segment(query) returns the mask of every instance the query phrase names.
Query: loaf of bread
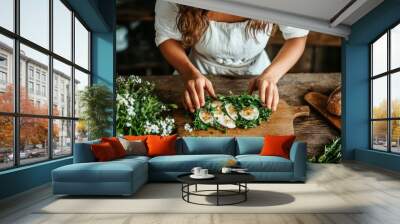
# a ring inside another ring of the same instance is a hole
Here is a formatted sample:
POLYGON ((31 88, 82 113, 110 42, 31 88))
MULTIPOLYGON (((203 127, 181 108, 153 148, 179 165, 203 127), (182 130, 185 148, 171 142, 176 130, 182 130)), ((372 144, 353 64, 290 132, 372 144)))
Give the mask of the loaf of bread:
POLYGON ((341 116, 341 90, 340 86, 336 88, 330 95, 327 102, 327 110, 334 115, 339 116, 341 116))

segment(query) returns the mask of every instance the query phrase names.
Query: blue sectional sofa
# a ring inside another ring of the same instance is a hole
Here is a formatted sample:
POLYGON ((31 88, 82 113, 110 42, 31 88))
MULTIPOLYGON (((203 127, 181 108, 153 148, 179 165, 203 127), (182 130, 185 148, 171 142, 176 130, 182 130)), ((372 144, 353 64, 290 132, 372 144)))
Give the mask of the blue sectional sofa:
POLYGON ((194 167, 199 166, 208 169, 212 172, 217 172, 230 160, 236 160, 241 167, 246 169, 256 177, 256 181, 263 182, 304 182, 306 178, 306 143, 295 141, 290 152, 290 159, 272 156, 258 156, 262 147, 264 139, 260 137, 185 137, 177 140, 176 145, 177 155, 152 157, 140 156, 129 156, 121 159, 105 162, 96 162, 89 145, 99 142, 95 141, 75 144, 74 163, 55 169, 52 173, 53 194, 82 195, 132 195, 143 185, 147 182, 175 181, 178 175, 189 172, 194 167))

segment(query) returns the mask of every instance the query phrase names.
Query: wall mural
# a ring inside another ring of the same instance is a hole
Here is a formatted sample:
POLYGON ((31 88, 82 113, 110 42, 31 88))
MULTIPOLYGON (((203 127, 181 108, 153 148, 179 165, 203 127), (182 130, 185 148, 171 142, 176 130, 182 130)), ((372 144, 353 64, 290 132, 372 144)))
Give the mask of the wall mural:
MULTIPOLYGON (((320 34, 291 27, 253 20, 232 15, 222 14, 165 2, 161 4, 157 1, 152 24, 155 28, 152 41, 157 51, 161 50, 164 59, 158 59, 164 63, 169 62, 169 70, 161 74, 150 73, 134 75, 124 74, 125 66, 117 65, 121 75, 117 78, 117 135, 140 135, 147 134, 189 136, 253 136, 278 135, 295 135, 298 140, 307 142, 310 160, 316 162, 336 162, 340 161, 341 96, 340 87, 341 81, 339 72, 316 72, 308 68, 293 70, 292 66, 297 67, 306 60, 318 61, 318 54, 306 54, 310 46, 335 43, 340 47, 340 38, 320 34), (295 54, 301 50, 292 50, 272 55, 266 52, 271 46, 268 41, 274 42, 277 35, 280 39, 281 47, 286 46, 287 40, 305 37, 309 34, 306 46, 292 42, 296 46, 304 47, 307 51, 294 59, 301 59, 296 63, 291 63, 279 54, 295 54), (181 26, 194 21, 202 22, 201 16, 191 21, 189 15, 208 15, 209 21, 204 25, 190 28, 181 26), (267 68, 277 64, 276 61, 283 63, 284 71, 276 69, 269 73, 267 68), (277 83, 263 80, 259 77, 276 77, 277 83), (181 74, 187 71, 186 62, 190 62, 193 69, 189 74, 181 74), (193 35, 189 34, 182 35, 183 31, 197 32, 196 29, 201 30, 200 34, 193 35), (220 18, 231 20, 234 22, 209 22, 220 18), (247 29, 253 30, 256 36, 247 36, 247 29), (229 26, 244 23, 243 27, 226 28, 229 26), (165 41, 170 39, 175 40, 169 44, 165 41), (268 103, 268 97, 272 97, 272 103, 268 103), (236 36, 225 36, 234 32, 236 36), (182 52, 188 60, 182 59, 182 52), (181 44, 177 49, 176 43, 181 44), (195 103, 201 104, 196 108, 195 103), (221 29, 225 29, 223 36, 221 29), (257 24, 253 26, 245 24, 257 24)), ((118 54, 121 58, 126 52, 136 50, 125 44, 118 54)), ((129 43, 126 28, 123 26, 124 41, 129 43)))

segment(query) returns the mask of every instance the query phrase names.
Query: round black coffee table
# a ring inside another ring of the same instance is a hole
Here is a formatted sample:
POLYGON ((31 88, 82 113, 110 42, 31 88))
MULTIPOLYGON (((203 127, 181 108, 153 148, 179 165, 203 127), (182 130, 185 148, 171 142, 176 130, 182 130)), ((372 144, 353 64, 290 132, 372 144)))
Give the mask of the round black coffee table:
POLYGON ((235 173, 223 174, 221 173, 213 174, 215 177, 211 179, 194 179, 190 177, 191 173, 188 174, 183 174, 178 176, 176 179, 182 183, 182 199, 189 203, 201 205, 215 205, 219 206, 228 205, 232 205, 244 202, 247 200, 247 193, 249 190, 246 184, 255 180, 255 178, 253 175, 246 173, 235 173), (190 196, 216 197, 216 204, 206 204, 194 202, 190 200, 190 196), (240 196, 240 199, 234 202, 226 203, 221 202, 221 197, 232 197, 234 196, 240 196), (197 185, 215 185, 217 189, 213 190, 198 190, 197 185), (220 185, 234 185, 238 186, 237 190, 228 190, 220 189, 220 185), (195 190, 193 191, 190 190, 190 186, 195 186, 195 190), (206 194, 206 193, 214 192, 216 194, 206 194))

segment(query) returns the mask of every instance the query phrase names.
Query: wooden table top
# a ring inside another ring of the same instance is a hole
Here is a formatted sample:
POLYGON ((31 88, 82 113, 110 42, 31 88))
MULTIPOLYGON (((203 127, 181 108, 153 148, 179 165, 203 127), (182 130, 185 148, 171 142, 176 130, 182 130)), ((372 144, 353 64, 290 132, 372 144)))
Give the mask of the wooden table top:
MULTIPOLYGON (((304 95, 311 91, 319 92, 327 95, 337 87, 341 82, 340 73, 289 73, 282 78, 278 84, 281 103, 287 103, 289 107, 304 109, 307 104, 304 99, 304 95)), ((340 135, 340 131, 331 125, 320 115, 315 110, 310 110, 309 116, 298 116, 294 116, 294 132, 298 140, 307 142, 309 154, 313 154, 317 151, 321 150, 325 144, 329 143, 331 139, 340 135)), ((156 92, 161 99, 167 103, 176 103, 181 109, 181 95, 183 88, 183 84, 179 76, 172 75, 170 76, 143 76, 143 79, 155 83, 156 87, 156 92)), ((227 95, 230 91, 234 94, 240 94, 247 90, 248 83, 248 79, 254 76, 207 76, 213 84, 215 90, 217 94, 227 95)), ((178 124, 178 132, 180 131, 178 124)))

